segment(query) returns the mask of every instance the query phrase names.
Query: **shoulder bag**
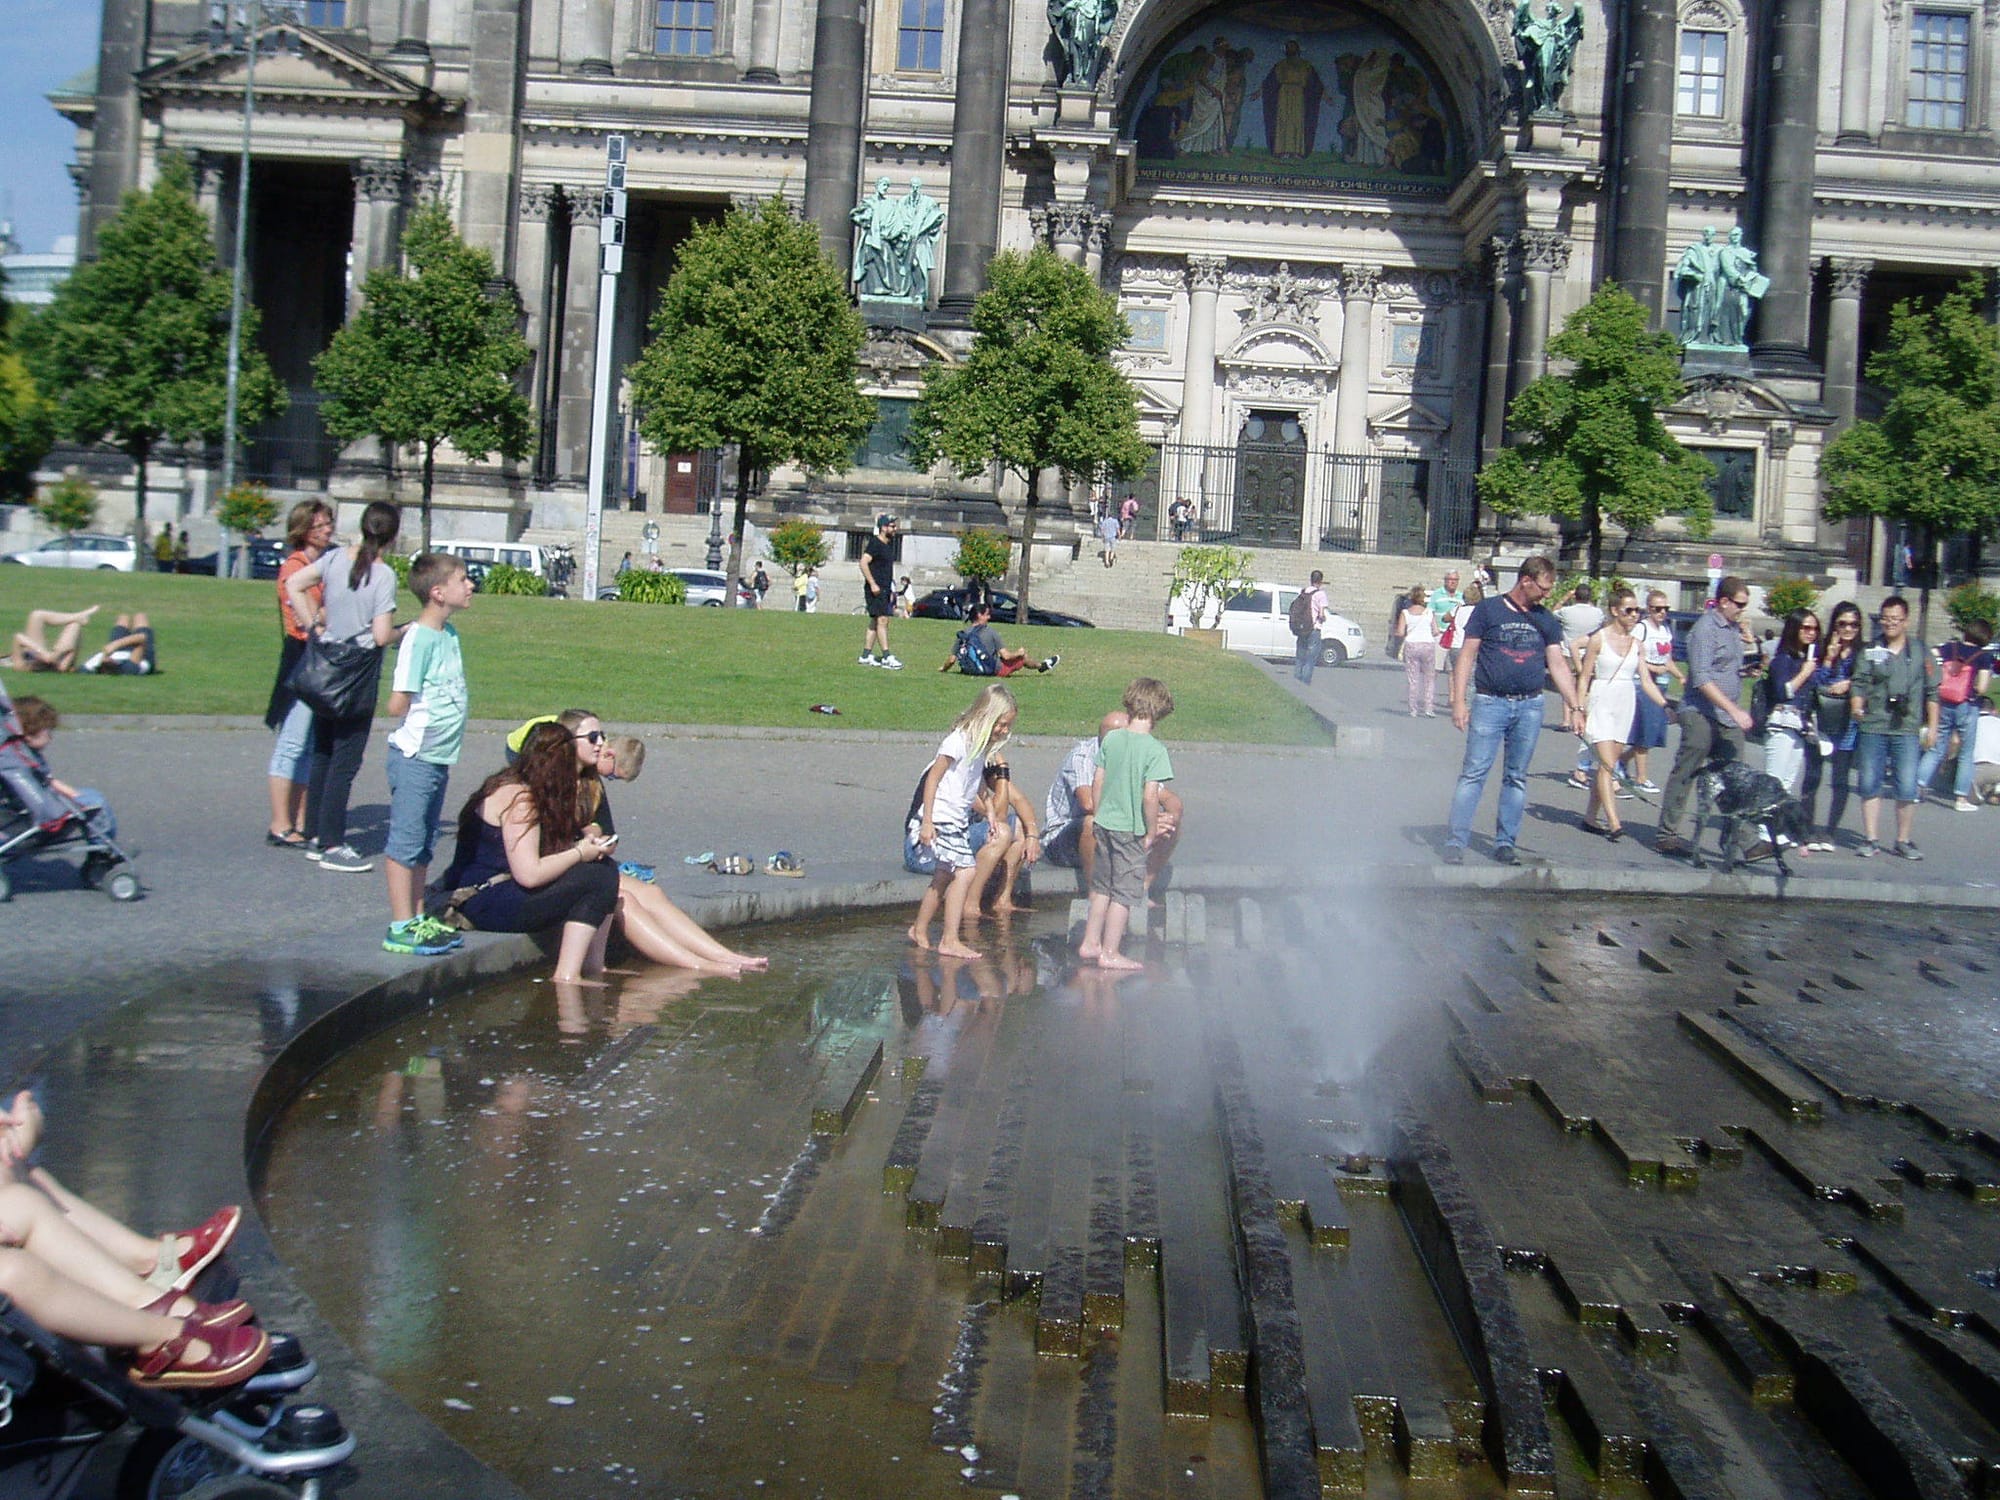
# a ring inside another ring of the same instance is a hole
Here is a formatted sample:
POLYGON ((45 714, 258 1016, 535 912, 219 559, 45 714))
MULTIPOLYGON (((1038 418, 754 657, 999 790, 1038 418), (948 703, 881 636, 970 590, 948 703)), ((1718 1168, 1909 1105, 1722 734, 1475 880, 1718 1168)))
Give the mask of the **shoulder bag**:
POLYGON ((372 716, 378 691, 382 652, 378 647, 316 634, 308 636, 304 649, 286 682, 292 693, 319 714, 338 720, 372 716))

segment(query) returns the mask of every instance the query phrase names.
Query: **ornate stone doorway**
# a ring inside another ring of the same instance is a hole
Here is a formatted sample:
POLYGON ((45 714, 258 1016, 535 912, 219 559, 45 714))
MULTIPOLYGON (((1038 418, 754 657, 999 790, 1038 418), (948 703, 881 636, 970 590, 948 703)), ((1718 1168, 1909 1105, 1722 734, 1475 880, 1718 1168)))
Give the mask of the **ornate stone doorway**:
POLYGON ((1252 410, 1245 416, 1237 437, 1233 529, 1236 539, 1247 544, 1297 546, 1303 519, 1307 464, 1307 442, 1300 418, 1296 412, 1252 410))

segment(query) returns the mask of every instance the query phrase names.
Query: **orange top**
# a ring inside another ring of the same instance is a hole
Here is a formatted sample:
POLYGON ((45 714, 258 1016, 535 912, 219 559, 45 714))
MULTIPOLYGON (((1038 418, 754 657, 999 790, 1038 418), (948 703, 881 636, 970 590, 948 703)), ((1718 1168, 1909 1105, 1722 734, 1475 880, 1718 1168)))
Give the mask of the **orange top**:
MULTIPOLYGON (((280 609, 282 626, 286 634, 295 640, 305 640, 306 633, 297 619, 286 590, 286 584, 292 576, 315 561, 303 548, 290 554, 281 565, 276 582, 277 595, 280 609)), ((323 584, 313 584, 308 592, 316 607, 323 604, 323 584)))

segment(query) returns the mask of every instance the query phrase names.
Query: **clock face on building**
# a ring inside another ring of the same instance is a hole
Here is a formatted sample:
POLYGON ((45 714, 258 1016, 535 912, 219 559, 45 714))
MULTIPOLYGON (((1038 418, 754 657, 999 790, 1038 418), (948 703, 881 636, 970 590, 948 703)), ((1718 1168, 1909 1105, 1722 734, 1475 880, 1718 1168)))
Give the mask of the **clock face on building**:
POLYGON ((1137 143, 1140 172, 1161 179, 1216 183, 1282 180, 1300 185, 1362 184, 1404 192, 1445 189, 1456 176, 1461 138, 1447 91, 1431 61, 1407 36, 1370 11, 1339 5, 1303 7, 1265 2, 1212 13, 1185 27, 1150 60, 1128 105, 1128 129, 1137 143))

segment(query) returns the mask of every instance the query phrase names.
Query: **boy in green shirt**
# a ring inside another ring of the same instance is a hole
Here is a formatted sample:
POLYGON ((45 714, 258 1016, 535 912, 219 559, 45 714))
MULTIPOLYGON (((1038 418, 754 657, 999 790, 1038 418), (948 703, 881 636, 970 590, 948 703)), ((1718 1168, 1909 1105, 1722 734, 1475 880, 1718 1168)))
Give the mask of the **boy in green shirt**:
POLYGON ((1093 787, 1096 810, 1096 856, 1093 864, 1087 921, 1078 956, 1108 970, 1136 970, 1144 966, 1120 953, 1132 910, 1147 901, 1147 853, 1163 838, 1172 837, 1179 824, 1180 801, 1166 785, 1174 776, 1166 749, 1151 732, 1174 709, 1173 697, 1162 682, 1144 677, 1129 684, 1122 701, 1130 723, 1104 736, 1098 749, 1093 787))
POLYGON ((458 634, 449 618, 469 604, 474 590, 462 559, 450 553, 426 553, 412 561, 409 582, 423 609, 401 642, 388 709, 404 721, 389 735, 387 775, 391 796, 385 864, 392 920, 383 944, 387 951, 423 956, 445 953, 463 942, 446 924, 422 914, 421 903, 450 771, 459 755, 468 714, 468 693, 458 634))

